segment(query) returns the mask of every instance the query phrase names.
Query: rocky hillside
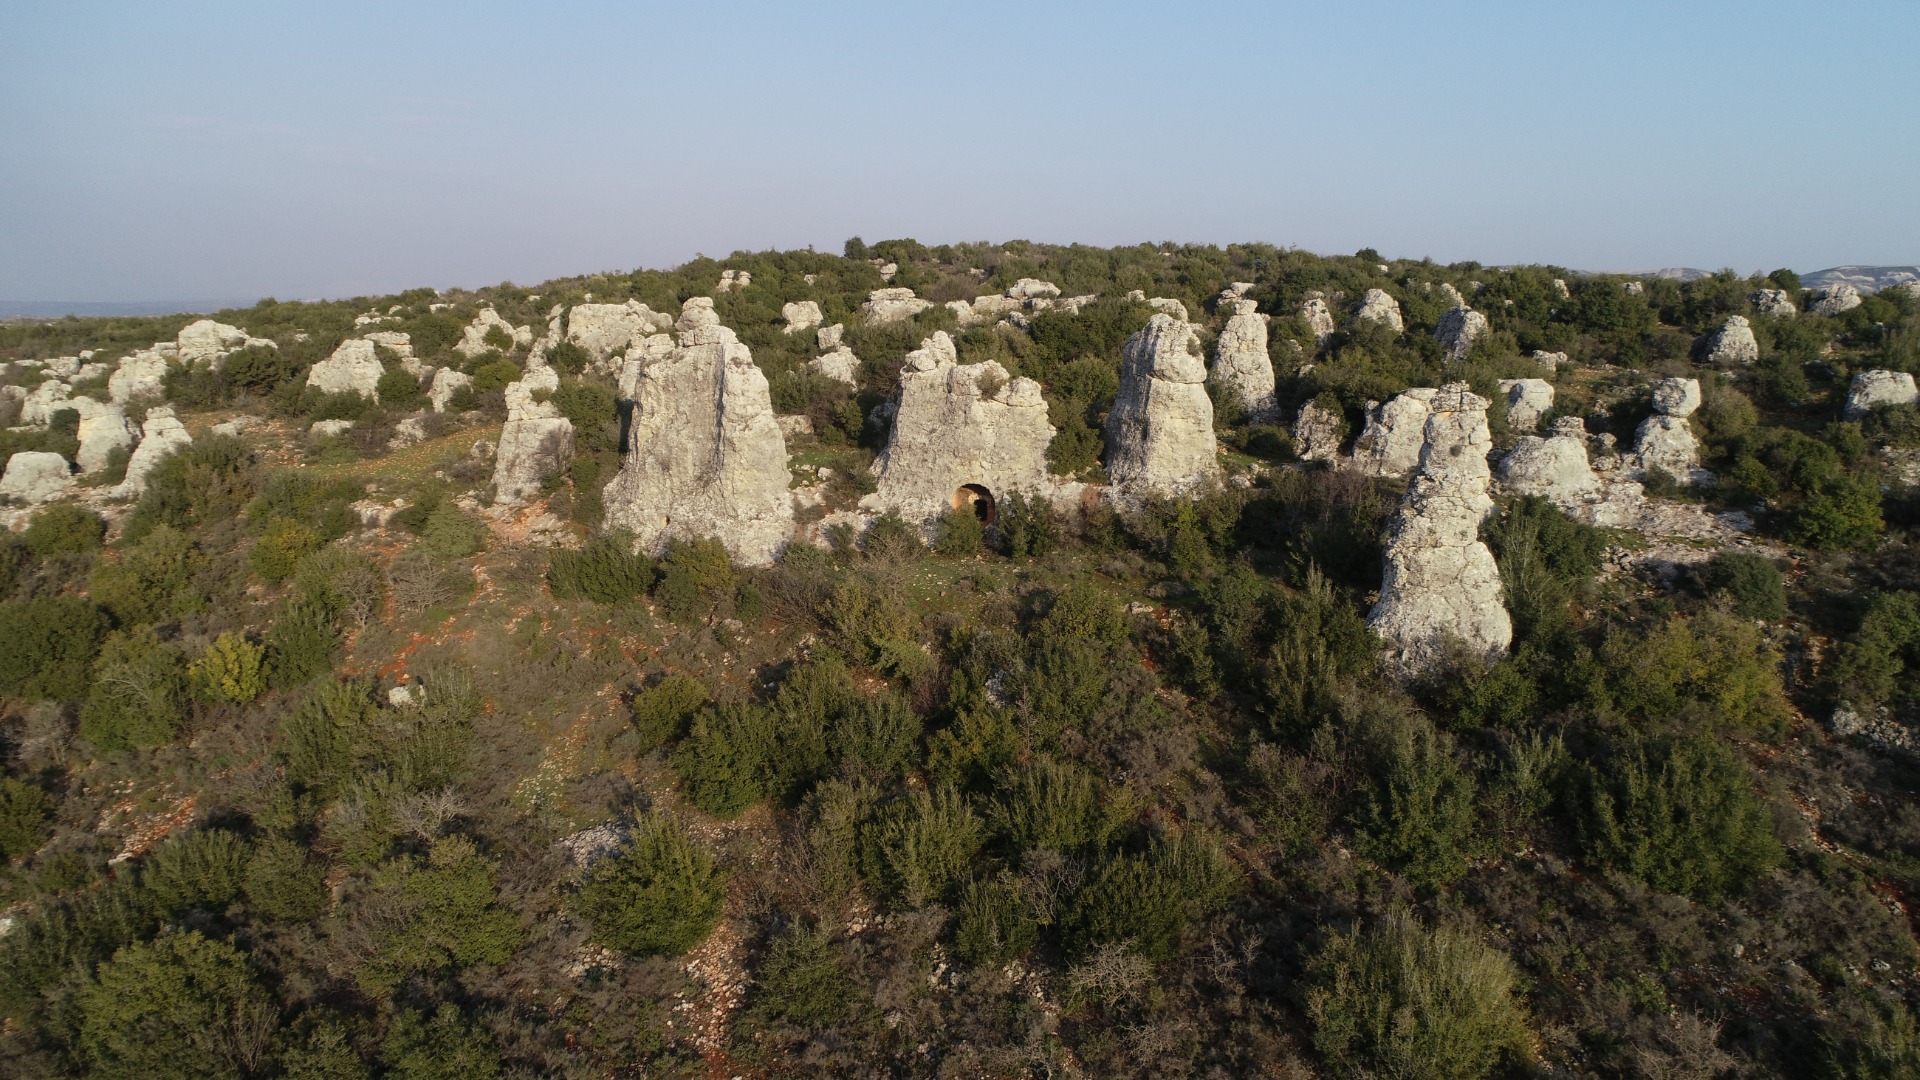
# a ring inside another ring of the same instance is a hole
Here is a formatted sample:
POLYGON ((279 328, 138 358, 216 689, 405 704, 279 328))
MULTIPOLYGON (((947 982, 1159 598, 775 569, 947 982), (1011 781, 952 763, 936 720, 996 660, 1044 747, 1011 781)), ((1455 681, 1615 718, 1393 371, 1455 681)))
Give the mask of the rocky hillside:
POLYGON ((1234 247, 863 244, 840 254, 768 252, 522 286, 255 306, 202 317, 71 319, 0 326, 0 1074, 209 1076, 676 1075, 1156 1076, 1907 1075, 1916 1072, 1917 751, 1920 285, 1719 274, 1646 278, 1234 247))

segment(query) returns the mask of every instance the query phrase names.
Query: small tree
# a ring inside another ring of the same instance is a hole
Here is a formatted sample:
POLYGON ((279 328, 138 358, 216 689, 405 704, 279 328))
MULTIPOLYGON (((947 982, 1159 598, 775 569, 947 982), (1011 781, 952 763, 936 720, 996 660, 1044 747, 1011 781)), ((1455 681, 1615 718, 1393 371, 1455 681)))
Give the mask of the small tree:
POLYGON ((1701 571, 1701 581, 1709 594, 1726 596, 1732 602, 1735 612, 1744 617, 1755 619, 1779 619, 1787 611, 1782 574, 1771 560, 1761 555, 1747 552, 1723 551, 1715 554, 1701 571))
POLYGON ((634 822, 627 851, 596 862, 572 900, 572 908, 590 923, 596 940, 627 953, 642 956, 679 956, 701 942, 718 922, 722 912, 724 876, 715 870, 710 856, 695 846, 680 825, 658 814, 634 822))
POLYGON ((939 520, 936 527, 935 551, 942 555, 957 558, 965 558, 980 554, 985 545, 985 527, 971 507, 961 507, 948 510, 939 520))
POLYGON ((34 513, 23 536, 27 549, 42 559, 99 550, 106 530, 106 522, 97 514, 69 503, 58 503, 34 513))
POLYGON ((9 777, 0 778, 0 865, 26 856, 38 850, 49 834, 48 822, 53 813, 53 799, 42 789, 9 777))
POLYGON ((80 735, 102 750, 152 749, 170 742, 187 721, 188 681, 185 662, 173 644, 161 641, 151 629, 111 635, 102 647, 81 715, 80 735))
POLYGON ((76 993, 76 1049, 97 1076, 172 1078, 242 1077, 254 1071, 264 1060, 277 1024, 277 1013, 269 997, 257 984, 242 953, 231 945, 189 931, 123 947, 76 993))
POLYGON ((724 545, 717 538, 690 541, 676 541, 668 549, 662 563, 662 575, 653 592, 668 617, 677 622, 687 622, 704 617, 719 603, 731 595, 736 583, 735 573, 724 545))
POLYGON ((407 856, 397 859, 376 871, 369 889, 369 903, 384 916, 374 928, 372 954, 359 972, 359 983, 370 991, 390 992, 411 974, 504 962, 519 945, 524 933, 514 912, 499 903, 495 868, 466 837, 452 836, 434 842, 424 863, 407 856))
POLYGON ((90 668, 109 627, 106 614, 84 598, 69 596, 39 598, 22 602, 0 603, 0 694, 68 702, 77 701, 86 696, 90 668))
POLYGON ((489 1080, 502 1074, 499 1051, 485 1030, 472 1025, 452 1002, 443 1002, 431 1017, 410 1009, 396 1016, 380 1048, 380 1057, 395 1080, 489 1080))
POLYGON ((266 688, 266 648, 249 641, 242 633, 230 631, 220 635, 188 668, 196 693, 204 700, 246 704, 256 699, 266 688))
POLYGON ((551 556, 546 577, 555 597, 586 599, 599 604, 613 604, 643 596, 653 584, 654 572, 652 560, 634 551, 631 538, 623 535, 612 535, 594 540, 578 551, 556 549, 551 556))
POLYGON ((249 564, 268 585, 278 585, 291 575, 300 560, 321 545, 322 541, 318 533, 298 521, 288 518, 275 518, 249 554, 249 564))

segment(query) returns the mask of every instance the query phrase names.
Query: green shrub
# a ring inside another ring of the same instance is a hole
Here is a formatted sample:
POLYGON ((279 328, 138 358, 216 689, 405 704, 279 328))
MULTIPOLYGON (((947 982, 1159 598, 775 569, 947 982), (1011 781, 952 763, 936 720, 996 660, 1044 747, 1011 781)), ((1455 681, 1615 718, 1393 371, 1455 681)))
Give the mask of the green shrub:
POLYGON ((635 552, 631 538, 622 534, 595 539, 578 551, 556 549, 550 557, 547 579, 554 596, 565 599, 580 598, 601 604, 613 604, 643 596, 653 584, 654 572, 652 560, 635 552))
POLYGON ((1045 556, 1055 549, 1059 542, 1059 527, 1053 513, 1052 504, 1043 496, 1015 490, 1007 493, 1000 502, 995 526, 1002 546, 1009 557, 1024 558, 1045 556))
POLYGON ((1869 474, 1860 474, 1821 485, 1808 496, 1789 522, 1787 534, 1789 541, 1824 550, 1865 547, 1877 540, 1883 525, 1880 488, 1877 480, 1869 474))
POLYGON ((1769 815, 1754 791, 1748 771, 1723 744, 1701 737, 1671 736, 1656 738, 1630 737, 1586 767, 1580 795, 1579 833, 1585 857, 1591 864, 1635 876, 1661 890, 1711 900, 1740 889, 1783 859, 1783 851, 1773 832, 1769 815))
POLYGON ((988 811, 988 821, 996 835, 1013 851, 1022 852, 1036 848, 1068 854, 1104 843, 1119 823, 1102 808, 1099 781, 1083 768, 1042 756, 1016 769, 997 786, 997 798, 988 811))
POLYGON ((297 784, 329 793, 342 789, 351 778, 357 748, 375 719, 375 707, 370 694, 370 684, 364 681, 327 682, 314 688, 304 702, 282 716, 280 727, 282 750, 288 778, 297 784))
POLYGON ((420 407, 425 398, 418 378, 401 367, 393 366, 385 369, 376 384, 376 397, 383 408, 394 411, 406 411, 420 407))
POLYGON ((474 395, 481 395, 502 391, 508 384, 521 380, 522 370, 518 365, 503 359, 497 359, 475 366, 469 373, 472 377, 471 390, 474 395))
POLYGON ((693 677, 677 674, 668 674, 653 684, 638 691, 629 703, 630 715, 640 743, 640 752, 645 753, 677 741, 687 734, 696 717, 711 702, 706 685, 693 677))
POLYGON ((88 595, 111 612, 122 625, 132 626, 154 622, 172 615, 184 615, 203 610, 207 601, 206 591, 195 583, 209 561, 184 533, 168 525, 157 525, 137 542, 121 547, 119 560, 98 562, 88 582, 88 595))
POLYGON ((1874 596, 1855 633, 1837 648, 1832 675, 1834 688, 1841 699, 1858 707, 1870 707, 1893 699, 1910 681, 1901 677, 1920 663, 1920 594, 1905 591, 1882 592, 1874 596))
POLYGON ((107 615, 88 601, 79 597, 63 596, 0 604, 0 694, 68 702, 79 701, 86 695, 91 667, 109 627, 107 615))
POLYGON ((1769 558, 1753 553, 1721 550, 1714 555, 1701 570, 1701 583, 1710 595, 1725 596, 1730 600, 1736 613, 1746 618, 1769 620, 1781 618, 1787 611, 1782 573, 1769 558))
POLYGON ((485 549, 488 536, 487 526, 450 500, 442 500, 428 513, 420 531, 419 550, 432 557, 445 560, 463 558, 485 549))
POLYGON ((249 555, 249 564, 268 585, 278 585, 292 573, 299 560, 319 547, 323 541, 316 532, 296 520, 280 518, 273 521, 256 543, 249 555))
POLYGON ((142 867, 141 882, 161 911, 176 914, 195 907, 218 913, 239 896, 250 854, 248 842, 231 832, 218 829, 202 829, 168 839, 147 858, 142 867))
POLYGON ((27 548, 34 556, 44 559, 70 554, 77 554, 95 551, 101 548, 107 525, 99 515, 69 503, 58 503, 40 510, 33 515, 23 536, 27 548))
POLYGON ((38 850, 50 834, 49 822, 53 814, 54 800, 43 789, 9 777, 0 777, 0 865, 29 855, 38 850))
POLYGON ((873 521, 862 535, 860 541, 861 548, 868 558, 883 562, 900 563, 924 555, 925 548, 918 529, 904 520, 897 511, 889 510, 873 521))
POLYGON ((263 1060, 272 1030, 273 1004, 256 982, 244 955, 231 945, 189 931, 123 947, 77 990, 73 1003, 76 1025, 74 1047, 96 1077, 237 1078, 251 1074, 263 1060))
POLYGON ((230 631, 220 635, 187 669, 197 694, 204 700, 244 704, 254 701, 266 688, 266 648, 248 640, 244 634, 230 631))
POLYGON ((677 622, 687 622, 706 617, 717 604, 731 596, 737 583, 735 573, 724 545, 717 538, 691 541, 675 541, 669 547, 662 561, 660 578, 653 592, 667 617, 677 622))
POLYGON ((1365 790, 1355 817, 1363 853, 1399 872, 1415 885, 1445 885, 1465 873, 1478 817, 1475 783, 1457 760, 1451 738, 1436 731, 1426 718, 1417 715, 1385 734, 1374 754, 1373 783, 1365 790))
POLYGON ((341 637, 325 605, 302 598, 285 605, 267 632, 264 642, 269 683, 274 687, 285 688, 299 685, 330 672, 341 637))
POLYGON ((500 1053, 485 1029, 471 1024, 452 1002, 443 1002, 431 1017, 414 1010, 405 1010, 395 1017, 380 1047, 380 1058, 392 1080, 493 1080, 503 1074, 500 1053))
POLYGON ((151 631, 112 634, 105 640, 94 668, 94 679, 81 712, 80 735, 101 750, 154 749, 171 741, 185 724, 189 684, 185 662, 175 645, 161 640, 151 631))
POLYGON ((410 975, 504 962, 517 949, 524 934, 516 913, 498 902, 495 866, 466 837, 450 836, 434 841, 424 861, 405 856, 381 866, 371 878, 367 902, 383 914, 373 933, 373 952, 358 974, 358 982, 367 990, 389 993, 410 975))
POLYGON ((1152 961, 1166 960, 1175 953, 1180 936, 1191 922, 1219 908, 1230 896, 1234 887, 1231 873, 1221 853, 1212 844, 1190 837, 1157 843, 1145 854, 1126 854, 1109 858, 1089 873, 1087 883, 1076 893, 1061 921, 1063 943, 1071 955, 1087 956, 1103 945, 1126 945, 1129 950, 1152 961))
POLYGON ((829 757, 838 763, 843 774, 878 781, 890 779, 902 775, 920 760, 921 721, 904 698, 893 692, 884 692, 872 698, 853 701, 834 712, 827 723, 826 736, 829 757))
POLYGON ((932 790, 913 788, 881 812, 862 832, 863 866, 867 880, 891 901, 918 908, 947 896, 972 874, 974 863, 985 842, 985 826, 964 797, 950 787, 932 790))
POLYGON ((550 346, 545 353, 548 364, 561 374, 569 376, 578 376, 586 367, 590 357, 585 349, 571 341, 563 341, 550 346))
POLYGON ((224 436, 204 436, 160 461, 147 476, 145 488, 125 527, 125 539, 137 542, 156 526, 166 525, 189 532, 200 525, 237 516, 255 495, 256 474, 252 455, 238 439, 224 436))
POLYGON ((937 522, 934 550, 945 557, 966 558, 978 555, 985 549, 985 527, 971 507, 961 507, 948 510, 937 522))
POLYGON ((756 971, 752 1006, 756 1013, 803 1027, 824 1027, 844 1021, 857 1005, 854 984, 834 952, 831 933, 823 928, 811 929, 794 924, 771 941, 765 958, 756 971))
POLYGON ((328 895, 322 869, 308 861, 306 850, 291 839, 280 836, 270 836, 255 844, 245 871, 242 888, 250 912, 256 917, 275 922, 298 924, 314 919, 326 909, 328 895))
POLYGON ((1015 880, 1002 877, 970 883, 963 894, 955 914, 954 949, 960 959, 977 967, 997 967, 1024 956, 1038 944, 1040 926, 1015 880))
POLYGON ((1525 1061, 1531 1042, 1525 1011, 1517 998, 1518 976, 1510 960, 1465 929, 1444 926, 1428 929, 1406 913, 1395 913, 1371 929, 1331 935, 1308 964, 1307 1012, 1313 1028, 1312 1043, 1336 1077, 1394 1076, 1414 1080, 1478 1080, 1506 1061, 1525 1061))
POLYGON ((637 956, 680 956, 701 942, 718 922, 722 912, 724 876, 714 869, 710 855, 696 847, 679 824, 660 815, 635 821, 627 850, 596 862, 571 901, 571 907, 589 923, 596 941, 637 956))

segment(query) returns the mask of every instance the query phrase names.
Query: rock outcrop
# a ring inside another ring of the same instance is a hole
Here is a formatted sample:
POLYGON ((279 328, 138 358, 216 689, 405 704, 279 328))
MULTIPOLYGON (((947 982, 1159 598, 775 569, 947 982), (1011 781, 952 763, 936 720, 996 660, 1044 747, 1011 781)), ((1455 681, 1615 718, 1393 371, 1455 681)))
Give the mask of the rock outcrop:
POLYGON ((1505 397, 1507 423, 1514 432, 1522 433, 1536 431, 1540 418, 1552 409, 1555 397, 1555 387, 1541 378, 1501 380, 1499 386, 1505 397))
POLYGON ((1529 357, 1550 373, 1557 372, 1560 368, 1567 365, 1571 362, 1568 354, 1564 352, 1551 352, 1543 350, 1534 350, 1529 357))
POLYGON ((113 492, 119 497, 138 497, 144 490, 148 475, 168 456, 191 445, 192 439, 186 428, 177 418, 170 407, 158 406, 149 409, 142 425, 142 435, 130 458, 123 482, 113 492))
POLYGON ((1461 304, 1456 304, 1441 315, 1433 331, 1435 339, 1439 341, 1445 350, 1449 359, 1456 361, 1464 359, 1470 352, 1474 341, 1487 332, 1490 326, 1484 315, 1461 304))
POLYGON ((1012 379, 997 361, 960 365, 951 338, 942 330, 923 341, 920 348, 908 354, 901 372, 898 402, 887 446, 871 468, 878 479, 876 492, 861 501, 863 509, 897 511, 909 520, 926 522, 953 508, 976 506, 991 521, 995 501, 1015 491, 1044 496, 1052 486, 1045 455, 1054 433, 1039 383, 1024 377, 1012 379))
POLYGON ((559 388, 558 374, 549 366, 528 370, 521 379, 507 385, 505 395, 508 413, 497 447, 493 480, 495 505, 521 503, 537 495, 546 481, 563 473, 572 455, 574 436, 572 424, 548 398, 559 388))
POLYGON ((1248 422, 1263 423, 1272 420, 1277 408, 1274 397, 1275 377, 1268 351, 1268 316, 1258 313, 1256 303, 1249 300, 1234 300, 1234 311, 1216 341, 1216 357, 1208 381, 1221 392, 1235 394, 1248 422))
POLYGON ((1578 417, 1563 417, 1556 421, 1551 437, 1524 436, 1500 462, 1500 478, 1505 490, 1513 494, 1545 497, 1570 513, 1601 492, 1601 482, 1591 467, 1584 424, 1578 417))
POLYGON ((1758 314, 1774 317, 1791 317, 1797 314, 1797 307, 1786 290, 1776 289, 1761 289, 1750 293, 1748 298, 1751 305, 1758 314))
POLYGON ((763 566, 779 554, 793 531, 793 512, 785 443, 772 408, 767 381, 733 331, 720 325, 707 298, 689 300, 677 325, 681 340, 669 355, 646 362, 631 361, 633 414, 624 442, 622 470, 605 490, 606 525, 631 532, 642 549, 658 555, 673 539, 719 538, 737 562, 763 566))
POLYGON ((1331 311, 1324 297, 1318 291, 1310 292, 1299 308, 1299 317, 1313 334, 1317 344, 1324 344, 1335 332, 1335 322, 1331 311))
POLYGON ((1366 427, 1355 444, 1351 467, 1368 476, 1402 478, 1408 476, 1417 468, 1424 441, 1425 424, 1430 412, 1429 403, 1438 391, 1432 388, 1411 388, 1383 403, 1368 402, 1366 427))
POLYGON ((1024 301, 1040 298, 1056 298, 1061 296, 1061 291, 1054 283, 1032 278, 1021 278, 1012 286, 1007 289, 1005 294, 1008 298, 1024 301))
POLYGON ((819 348, 826 351, 809 361, 809 367, 817 373, 850 385, 857 385, 860 361, 850 348, 842 344, 845 327, 839 324, 820 327, 816 332, 816 343, 819 348))
POLYGON ((1157 297, 1145 300, 1149 307, 1157 313, 1166 315, 1183 323, 1188 321, 1188 310, 1182 301, 1172 298, 1157 297))
POLYGON ((893 287, 873 291, 861 306, 860 311, 867 322, 877 324, 905 321, 934 306, 932 302, 916 297, 911 288, 893 287))
POLYGON ((94 472, 107 468, 114 450, 131 450, 135 441, 135 433, 120 405, 100 403, 87 398, 73 399, 73 405, 79 406, 78 447, 74 460, 81 472, 94 472))
POLYGON ((1291 432, 1294 450, 1300 460, 1310 462, 1322 461, 1331 462, 1338 460, 1340 447, 1343 440, 1343 418, 1339 412, 1314 401, 1309 401, 1300 408, 1291 432))
POLYGON ((1920 397, 1916 390, 1916 382, 1913 374, 1877 369, 1858 373, 1852 377, 1843 416, 1848 420, 1856 421, 1864 419, 1877 407, 1914 404, 1920 397))
POLYGON ((825 319, 818 302, 811 300, 784 303, 782 311, 786 324, 784 332, 788 334, 800 333, 820 326, 825 319))
POLYGON ((1707 363, 1717 366, 1751 365, 1759 360, 1759 349, 1748 318, 1738 315, 1731 315, 1710 341, 1705 354, 1707 363))
POLYGON ((454 345, 454 351, 470 359, 497 347, 485 341, 489 332, 496 329, 509 340, 508 348, 530 346, 534 340, 531 327, 514 327, 489 306, 481 309, 473 320, 463 331, 462 340, 454 345))
POLYGON ((1701 403, 1701 392, 1698 380, 1685 378, 1669 378, 1657 381, 1653 387, 1653 405, 1656 413, 1643 422, 1636 433, 1634 452, 1637 456, 1640 471, 1657 468, 1683 482, 1693 481, 1699 465, 1698 443, 1686 419, 1701 403))
POLYGON ((449 367, 442 367, 435 371, 429 390, 428 397, 434 412, 445 412, 460 389, 471 387, 473 381, 471 376, 449 367))
POLYGON ((350 339, 342 342, 328 358, 317 363, 309 370, 305 384, 309 389, 328 393, 353 393, 378 402, 377 386, 384 369, 377 355, 374 342, 363 339, 350 339))
POLYGON ((39 505, 56 499, 67 493, 73 485, 73 477, 67 460, 58 453, 42 451, 15 452, 7 461, 4 474, 0 476, 0 496, 33 505, 39 505))
POLYGON ((184 327, 178 334, 175 341, 177 356, 183 363, 192 364, 204 363, 218 371, 228 353, 251 347, 277 348, 276 343, 268 339, 253 338, 240 328, 208 319, 200 319, 184 327))
POLYGON ((157 348, 137 351, 124 358, 109 379, 108 388, 111 400, 117 404, 124 404, 136 398, 164 398, 164 380, 168 370, 169 357, 157 348))
POLYGON ((1366 292, 1355 316, 1355 322, 1365 324, 1377 324, 1390 327, 1396 335, 1403 332, 1405 328, 1403 315, 1397 300, 1385 291, 1377 288, 1370 288, 1366 292))
POLYGON ((575 304, 567 313, 566 340, 584 350, 595 364, 604 364, 623 352, 633 343, 651 334, 670 330, 673 321, 672 316, 654 311, 636 299, 622 304, 575 304))
POLYGON ((1858 307, 1863 303, 1863 298, 1854 286, 1847 284, 1837 284, 1812 292, 1808 311, 1812 314, 1826 316, 1835 316, 1858 307))
POLYGON ((1124 346, 1120 387, 1105 426, 1107 445, 1107 474, 1115 496, 1124 501, 1147 495, 1175 495, 1205 486, 1220 475, 1211 404, 1205 389, 1206 370, 1197 335, 1188 323, 1157 312, 1145 328, 1130 337, 1124 346))
POLYGON ((751 285, 752 279, 751 272, 745 270, 725 269, 716 286, 716 291, 722 293, 743 290, 751 285))
POLYGON ((1480 524, 1492 508, 1487 457, 1492 444, 1485 413, 1488 401, 1473 394, 1464 382, 1442 387, 1431 399, 1418 472, 1389 530, 1380 599, 1369 615, 1369 626, 1387 643, 1389 663, 1406 671, 1428 670, 1453 643, 1490 660, 1504 654, 1512 639, 1512 623, 1503 603, 1503 587, 1493 555, 1479 537, 1480 524))
POLYGON ((45 427, 51 423, 53 414, 60 410, 73 408, 70 397, 71 386, 58 379, 47 379, 37 386, 22 399, 19 421, 22 426, 45 427))

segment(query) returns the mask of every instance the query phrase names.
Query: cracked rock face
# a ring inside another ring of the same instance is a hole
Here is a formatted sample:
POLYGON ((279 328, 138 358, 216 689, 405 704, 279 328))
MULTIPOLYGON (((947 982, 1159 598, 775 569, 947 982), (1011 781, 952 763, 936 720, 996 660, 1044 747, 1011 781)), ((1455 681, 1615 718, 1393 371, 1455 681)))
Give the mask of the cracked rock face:
POLYGON ((1388 326, 1397 334, 1404 332, 1404 320, 1399 304, 1389 293, 1377 288, 1369 288, 1365 294, 1355 316, 1356 322, 1378 324, 1388 326))
POLYGON ((1554 386, 1542 379, 1524 379, 1501 380, 1499 385, 1506 398, 1506 419, 1515 432, 1530 432, 1537 429, 1540 418, 1552 409, 1555 396, 1554 386))
POLYGON ((521 503, 538 494, 546 480, 562 473, 571 458, 574 436, 572 425, 547 398, 559 388, 558 374, 549 366, 529 370, 522 378, 504 388, 509 417, 503 426, 496 453, 496 467, 493 479, 495 505, 521 503))
POLYGON ((1584 425, 1577 417, 1564 417, 1555 423, 1552 437, 1527 436, 1521 439, 1500 463, 1500 477, 1504 488, 1514 494, 1546 497, 1567 511, 1600 491, 1600 481, 1591 468, 1584 425))
POLYGON ((1012 379, 998 362, 960 365, 951 338, 942 330, 923 341, 921 347, 908 355, 900 377, 900 392, 888 444, 872 468, 878 479, 877 491, 861 501, 864 510, 896 510, 909 521, 928 521, 953 508, 972 504, 981 488, 995 501, 1017 490, 1032 495, 1047 493, 1053 487, 1045 455, 1054 434, 1039 383, 1025 377, 1012 379))
POLYGON ((1408 671, 1429 669, 1453 640, 1490 660, 1504 654, 1512 639, 1512 623, 1503 603, 1502 585, 1494 558, 1479 537, 1480 524, 1491 509, 1487 456, 1492 444, 1485 413, 1488 403, 1460 382, 1441 388, 1431 400, 1418 473, 1392 524, 1385 552, 1385 568, 1379 601, 1369 615, 1369 625, 1387 644, 1389 662, 1408 671))
POLYGON ((1702 400, 1701 388, 1697 379, 1687 378, 1667 378, 1656 381, 1652 386, 1652 401, 1655 412, 1664 415, 1683 418, 1689 416, 1700 407, 1702 400))
POLYGON ((1653 384, 1653 405, 1656 413, 1643 422, 1637 430, 1634 449, 1641 470, 1659 468, 1683 482, 1691 481, 1699 467, 1699 447, 1686 418, 1700 406, 1702 398, 1698 380, 1686 378, 1667 378, 1653 384))
POLYGON ((1164 313, 1156 313, 1145 328, 1130 337, 1124 346, 1120 387, 1106 424, 1108 478, 1116 496, 1126 500, 1141 495, 1173 495, 1196 489, 1216 480, 1219 474, 1212 405, 1205 391, 1206 369, 1193 327, 1164 313))
POLYGON ((1749 321, 1745 316, 1734 315, 1729 317, 1710 342, 1706 356, 1707 363, 1719 366, 1750 365, 1759 360, 1759 349, 1749 321))
POLYGON ((157 349, 139 350, 127 356, 110 377, 108 387, 111 400, 117 404, 124 404, 137 397, 164 398, 164 379, 168 369, 168 356, 157 349))
POLYGON ((1816 291, 1812 294, 1809 312, 1816 315, 1835 316, 1858 307, 1864 302, 1855 286, 1844 284, 1837 284, 1816 291))
POLYGON ((454 351, 469 359, 495 348, 484 341, 490 330, 497 328, 510 338, 514 346, 523 347, 532 345, 533 335, 530 327, 514 327, 489 306, 481 309, 472 322, 463 331, 462 340, 454 345, 454 351))
POLYGON ((770 563, 787 543, 794 527, 786 448, 770 399, 767 381, 733 331, 718 324, 708 298, 694 298, 682 309, 679 344, 664 356, 628 360, 633 414, 624 443, 621 473, 605 488, 606 526, 632 532, 642 550, 659 555, 672 539, 719 538, 734 559, 747 566, 770 563))
POLYGON ((329 393, 354 393, 377 402, 377 386, 384 369, 378 358, 374 342, 362 339, 351 339, 341 343, 328 358, 315 364, 308 372, 306 383, 308 388, 329 393))
POLYGON ((1457 361, 1465 358, 1470 352, 1473 342, 1489 330, 1488 321, 1483 314, 1458 303, 1442 314, 1436 324, 1433 333, 1445 350, 1449 359, 1457 361))
POLYGON ((186 428, 168 407, 158 407, 149 410, 142 424, 142 435, 130 458, 124 480, 115 490, 115 495, 136 496, 143 492, 147 477, 162 460, 176 451, 191 445, 192 439, 186 428))
POLYGON ((1351 467, 1368 476, 1401 478, 1408 476, 1418 467, 1420 455, 1425 439, 1424 429, 1430 410, 1429 403, 1438 391, 1431 388, 1412 388, 1397 395, 1385 403, 1368 402, 1366 427, 1355 444, 1351 467))
POLYGON ((1788 293, 1781 289, 1760 289, 1749 294, 1749 302, 1758 314, 1776 317, 1791 317, 1797 314, 1797 308, 1788 293))
POLYGON ((471 376, 449 367, 442 367, 435 371, 428 395, 433 411, 437 413, 446 411, 452 399, 461 388, 471 386, 472 382, 471 376))
POLYGON ((9 497, 31 505, 43 504, 67 493, 74 481, 67 460, 58 453, 42 451, 15 452, 8 460, 0 480, 0 496, 9 497))
POLYGON ((1335 321, 1324 297, 1315 290, 1302 304, 1299 311, 1299 316, 1313 334, 1317 343, 1324 344, 1335 331, 1335 321))
POLYGON ((176 349, 179 360, 188 364, 206 363, 215 370, 219 370, 227 354, 244 348, 255 347, 277 348, 277 343, 267 339, 253 338, 240 328, 208 319, 200 319, 184 327, 176 337, 176 349))
POLYGON ((669 330, 673 321, 671 316, 655 312, 647 305, 634 299, 624 304, 576 304, 568 311, 566 340, 584 350, 595 364, 605 363, 648 335, 669 330))
POLYGON ((1314 401, 1308 401, 1299 411, 1291 432, 1296 455, 1303 461, 1334 461, 1338 459, 1342 437, 1343 418, 1338 412, 1314 401))
POLYGON ((1857 421, 1866 418, 1877 406, 1910 405, 1920 399, 1914 376, 1908 373, 1877 369, 1856 374, 1851 381, 1844 413, 1845 419, 1857 421))
POLYGON ((121 406, 101 403, 83 398, 73 400, 80 413, 77 435, 79 446, 75 456, 75 464, 84 472, 92 472, 107 468, 111 453, 117 449, 131 449, 135 441, 135 433, 121 406))
POLYGON ((1023 301, 1038 298, 1058 298, 1061 294, 1061 290, 1051 282, 1032 278, 1021 278, 1012 286, 1007 289, 1005 295, 1010 298, 1023 301))
POLYGON ((1235 313, 1227 322, 1216 341, 1216 358, 1208 380, 1222 391, 1236 394, 1248 421, 1257 423, 1270 421, 1276 410, 1274 396, 1275 378, 1268 350, 1268 317, 1257 312, 1255 301, 1237 300, 1233 303, 1235 313))
POLYGON ((867 301, 861 305, 861 312, 867 322, 877 324, 905 321, 934 306, 932 302, 916 297, 912 289, 901 287, 891 287, 871 292, 867 301))

